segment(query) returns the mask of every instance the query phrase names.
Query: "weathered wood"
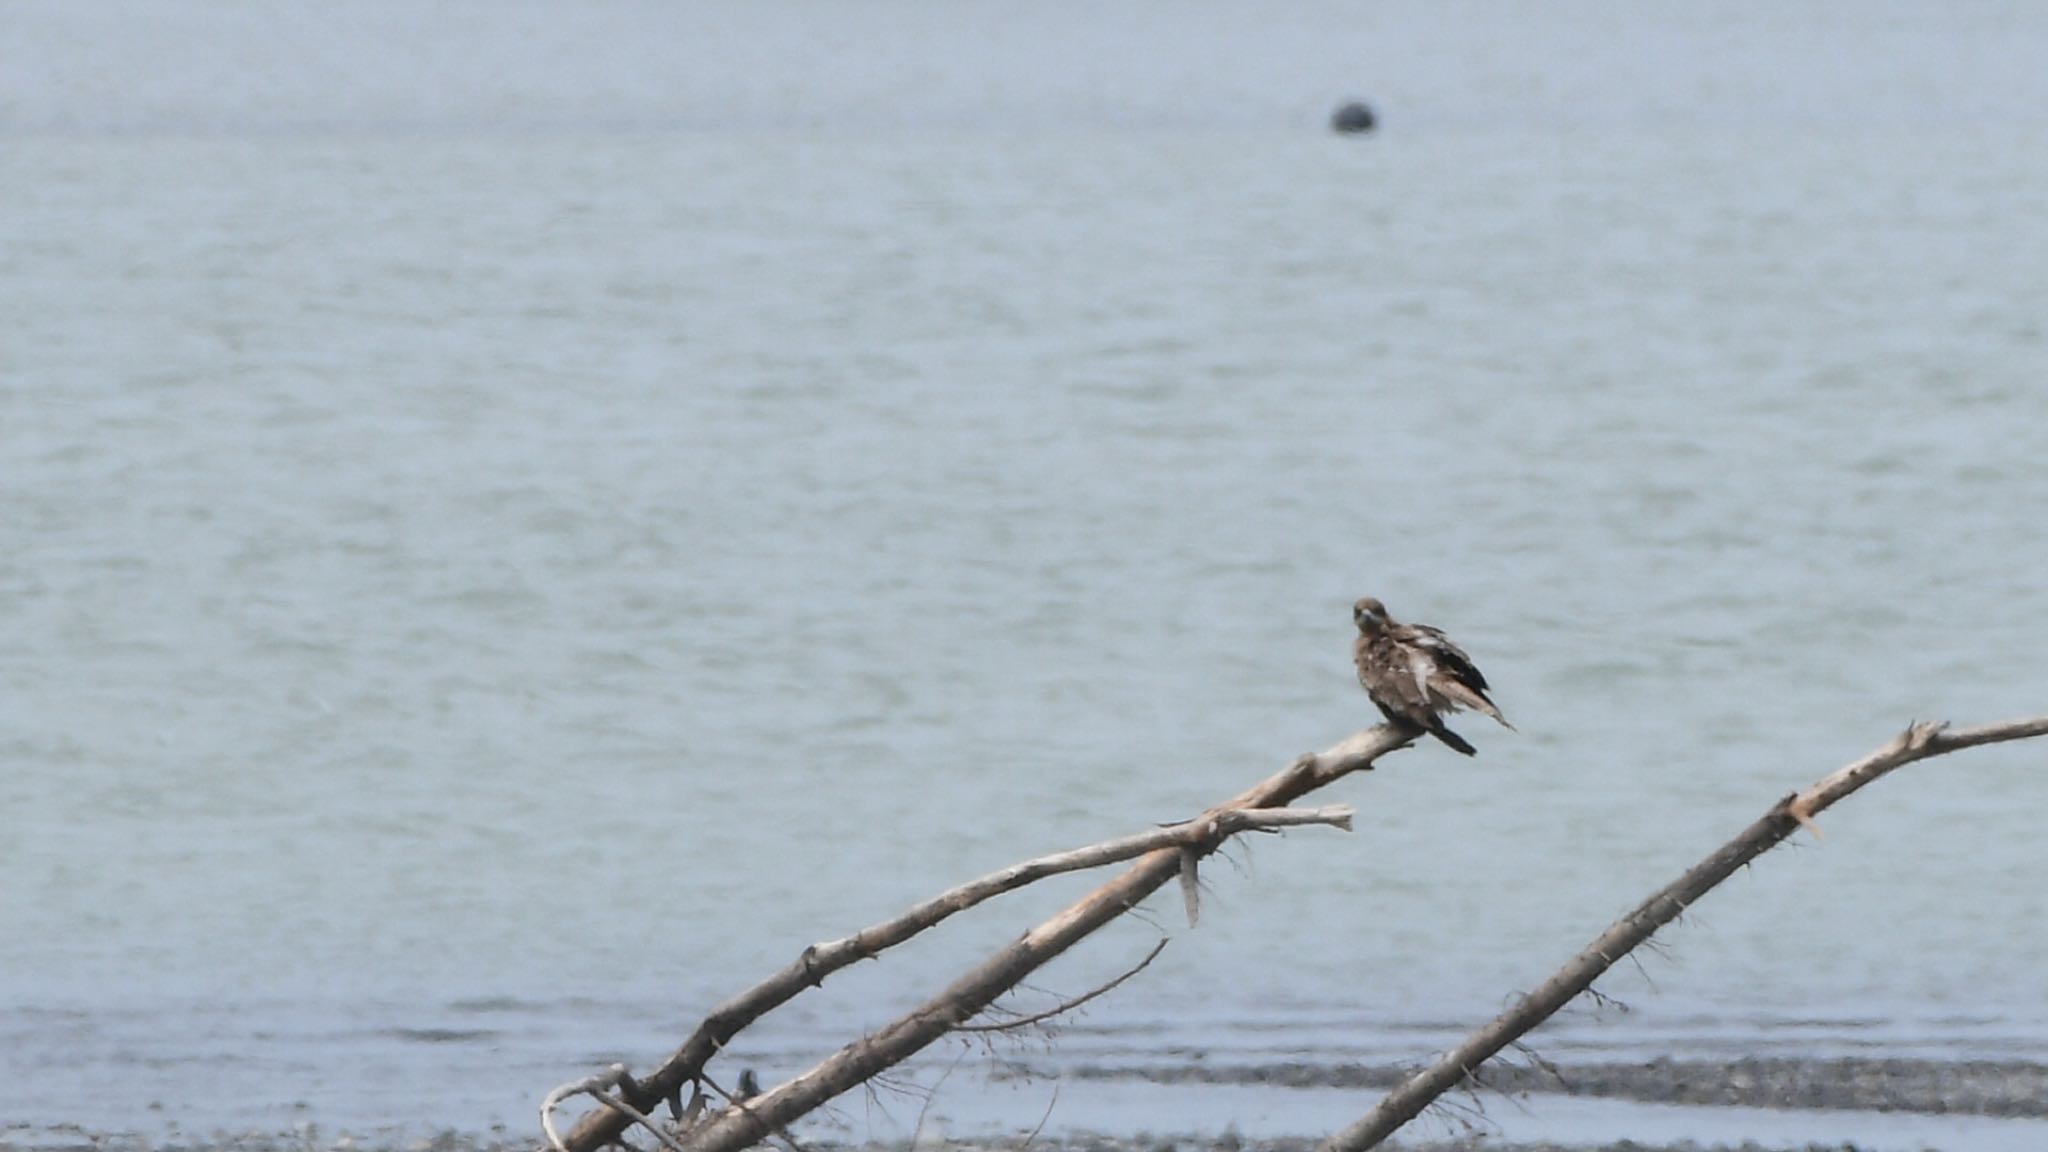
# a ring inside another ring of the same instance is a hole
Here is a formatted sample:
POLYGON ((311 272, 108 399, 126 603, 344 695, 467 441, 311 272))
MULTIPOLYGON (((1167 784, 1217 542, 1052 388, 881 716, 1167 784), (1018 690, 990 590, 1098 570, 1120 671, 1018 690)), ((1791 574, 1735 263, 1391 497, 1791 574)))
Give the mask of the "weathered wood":
MULTIPOLYGON (((853 936, 813 945, 769 978, 715 1008, 655 1073, 622 1086, 620 1095, 630 1107, 647 1112, 700 1077, 706 1064, 743 1028, 839 970, 897 944, 978 903, 1049 876, 1142 858, 1130 871, 989 959, 932 1001, 890 1027, 861 1040, 798 1079, 723 1112, 690 1134, 692 1149, 741 1148, 752 1144, 837 1094, 909 1056, 978 1013, 1053 956, 1139 902, 1179 871, 1183 845, 1205 856, 1232 836, 1251 829, 1320 824, 1349 829, 1353 811, 1347 806, 1295 810, 1283 806, 1413 741, 1414 732, 1385 724, 1361 732, 1319 755, 1305 755, 1267 781, 1192 821, 1017 864, 955 888, 853 936)), ((561 1143, 568 1152, 592 1152, 616 1140, 633 1121, 613 1109, 599 1109, 583 1116, 561 1143)))
MULTIPOLYGON (((997 952, 906 1016, 846 1047, 808 1071, 738 1108, 727 1108, 689 1137, 691 1152, 738 1152, 820 1105, 908 1058, 970 1019, 1041 966, 1177 877, 1181 867, 1179 845, 1148 852, 1123 874, 997 952)), ((1229 835, 1236 810, 1280 807, 1353 771, 1370 767, 1376 758, 1410 743, 1417 734, 1406 728, 1383 724, 1357 734, 1321 755, 1304 755, 1286 769, 1188 825, 1199 834, 1189 842, 1201 854, 1213 852, 1229 835)))
POLYGON ((1817 814, 1885 774, 1908 763, 1975 746, 2048 735, 2048 716, 1954 731, 1941 724, 1914 724, 1884 747, 1832 773, 1804 791, 1787 796, 1731 840, 1611 926, 1548 980, 1439 1060, 1394 1089, 1372 1111, 1322 1144, 1322 1152, 1359 1152, 1376 1147, 1445 1092, 1457 1086, 1483 1064, 1589 988, 1609 968, 1729 876, 1781 842, 1817 814))

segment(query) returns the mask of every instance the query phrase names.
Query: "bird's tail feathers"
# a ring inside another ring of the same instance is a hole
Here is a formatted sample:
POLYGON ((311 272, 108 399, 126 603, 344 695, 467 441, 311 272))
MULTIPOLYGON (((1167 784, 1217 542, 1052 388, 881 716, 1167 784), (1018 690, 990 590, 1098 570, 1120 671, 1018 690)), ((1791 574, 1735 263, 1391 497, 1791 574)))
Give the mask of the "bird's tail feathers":
POLYGON ((1476 756, 1476 749, 1456 733, 1450 730, 1439 721, 1427 730, 1437 739, 1446 745, 1466 756, 1476 756))
POLYGON ((1510 730, 1516 730, 1514 725, 1508 721, 1495 705, 1481 692, 1455 680, 1445 677, 1433 682, 1432 686, 1438 693, 1464 707, 1486 715, 1510 730))

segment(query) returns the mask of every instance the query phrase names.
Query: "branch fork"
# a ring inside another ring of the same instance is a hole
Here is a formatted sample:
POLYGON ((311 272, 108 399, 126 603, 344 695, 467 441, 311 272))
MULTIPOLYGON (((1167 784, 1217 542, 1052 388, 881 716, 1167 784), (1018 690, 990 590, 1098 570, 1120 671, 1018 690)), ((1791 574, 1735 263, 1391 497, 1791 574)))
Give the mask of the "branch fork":
MULTIPOLYGON (((1354 810, 1345 805, 1298 809, 1286 805, 1414 741, 1412 731, 1379 724, 1319 754, 1305 754, 1273 777, 1191 821, 1024 862, 968 882, 849 937, 813 944, 780 971, 713 1010, 664 1064, 636 1083, 619 1084, 619 1099, 598 1095, 609 1106, 588 1113, 559 1141, 544 1120, 554 1152, 592 1152, 618 1140, 639 1114, 664 1099, 679 1099, 682 1084, 701 1082, 705 1066, 742 1029, 838 970, 890 948, 981 902, 1052 875, 1135 860, 1126 872, 983 961, 931 1000, 884 1028, 853 1043, 801 1076, 749 1099, 746 1108, 728 1107, 706 1115, 688 1137, 689 1152, 734 1152, 753 1145, 840 1093, 887 1069, 962 1026, 1038 968, 1105 924, 1129 911, 1179 873, 1191 925, 1200 911, 1194 863, 1240 832, 1312 825, 1351 829, 1354 810)), ((552 1092, 544 1112, 548 1118, 561 1100, 552 1092)))

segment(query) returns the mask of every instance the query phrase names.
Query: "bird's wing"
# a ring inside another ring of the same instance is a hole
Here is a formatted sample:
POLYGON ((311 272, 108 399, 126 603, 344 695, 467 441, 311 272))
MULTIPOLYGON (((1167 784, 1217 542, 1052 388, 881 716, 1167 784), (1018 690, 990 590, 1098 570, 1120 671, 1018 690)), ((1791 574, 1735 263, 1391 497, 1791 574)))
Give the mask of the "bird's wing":
POLYGON ((1470 687, 1483 692, 1489 687, 1484 676, 1466 653, 1438 629, 1427 625, 1408 625, 1405 630, 1410 634, 1402 638, 1409 644, 1429 652, 1441 670, 1470 687))
POLYGON ((1399 645, 1383 641, 1379 643, 1366 642, 1361 638, 1354 651, 1360 683, 1379 707, 1390 716, 1400 716, 1426 726, 1432 713, 1425 678, 1419 679, 1407 658, 1409 650, 1399 645))
POLYGON ((1405 646, 1403 651, 1408 682, 1412 684, 1416 699, 1427 705, 1430 699, 1430 684, 1439 674, 1438 665, 1431 652, 1420 646, 1405 646))
POLYGON ((1489 686, 1484 676, 1466 653, 1436 628, 1416 624, 1409 629, 1414 635, 1409 641, 1416 649, 1429 651, 1439 672, 1429 685, 1453 708, 1469 708, 1487 715, 1507 727, 1513 727, 1486 695, 1489 686))

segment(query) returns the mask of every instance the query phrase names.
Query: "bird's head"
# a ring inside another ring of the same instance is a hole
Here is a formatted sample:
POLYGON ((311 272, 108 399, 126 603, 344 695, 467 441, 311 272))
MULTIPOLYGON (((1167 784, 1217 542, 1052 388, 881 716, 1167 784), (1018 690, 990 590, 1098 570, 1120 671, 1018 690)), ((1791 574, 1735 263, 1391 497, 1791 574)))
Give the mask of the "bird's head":
POLYGON ((1365 597, 1356 601, 1354 605, 1354 622, 1362 633, 1372 634, 1384 628, 1389 621, 1384 606, 1377 598, 1365 597))

